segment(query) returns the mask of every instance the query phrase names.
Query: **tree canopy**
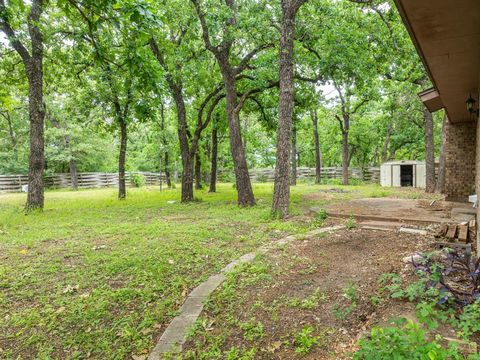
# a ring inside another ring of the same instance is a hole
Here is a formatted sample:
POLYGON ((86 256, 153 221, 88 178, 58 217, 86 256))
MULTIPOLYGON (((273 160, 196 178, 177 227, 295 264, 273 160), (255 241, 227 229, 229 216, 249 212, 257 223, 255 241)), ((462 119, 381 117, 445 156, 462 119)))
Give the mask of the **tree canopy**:
MULTIPOLYGON (((182 179, 182 200, 193 200, 193 184, 208 180, 214 157, 226 181, 237 179, 240 203, 252 203, 247 169, 273 167, 277 158, 276 131, 279 125, 279 90, 281 86, 279 57, 286 2, 194 0, 189 1, 169 0, 154 2, 139 0, 64 0, 56 2, 0 0, 0 134, 0 174, 27 173, 31 158, 32 80, 28 74, 37 71, 24 60, 36 53, 35 30, 42 37, 43 95, 42 101, 45 120, 45 173, 94 171, 119 171, 120 180, 126 171, 165 171, 182 179)), ((423 107, 416 94, 430 84, 392 0, 311 0, 298 7, 293 36, 293 120, 297 166, 315 167, 316 160, 312 120, 313 113, 318 121, 318 146, 324 166, 376 166, 390 159, 425 159, 423 107)), ((437 139, 441 130, 441 119, 435 116, 434 129, 437 139)), ((119 198, 125 197, 125 190, 120 189, 119 198)))

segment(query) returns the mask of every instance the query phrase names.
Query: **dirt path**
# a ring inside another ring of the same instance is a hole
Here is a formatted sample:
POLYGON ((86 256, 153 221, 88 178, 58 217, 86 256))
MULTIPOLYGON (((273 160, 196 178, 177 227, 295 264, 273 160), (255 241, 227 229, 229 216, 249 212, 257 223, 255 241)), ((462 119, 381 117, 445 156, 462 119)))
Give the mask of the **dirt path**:
POLYGON ((400 273, 405 266, 402 257, 427 247, 428 239, 422 236, 370 230, 341 230, 325 236, 317 236, 293 243, 288 248, 271 252, 261 261, 268 264, 271 280, 243 288, 233 302, 223 304, 220 297, 217 307, 206 312, 203 319, 212 325, 208 331, 198 335, 186 344, 187 353, 194 357, 201 357, 211 346, 212 338, 223 337, 221 348, 224 352, 231 348, 244 349, 254 349, 256 359, 338 359, 346 356, 359 335, 372 323, 386 321, 386 316, 407 310, 405 304, 383 299, 378 290, 378 279, 381 274, 392 272, 400 273), (307 354, 299 354, 309 345, 302 341, 302 330, 312 336, 318 336, 317 344, 308 349, 307 354), (248 323, 261 324, 262 331, 254 336, 249 335, 248 323), (221 310, 226 308, 234 309, 230 312, 221 310))

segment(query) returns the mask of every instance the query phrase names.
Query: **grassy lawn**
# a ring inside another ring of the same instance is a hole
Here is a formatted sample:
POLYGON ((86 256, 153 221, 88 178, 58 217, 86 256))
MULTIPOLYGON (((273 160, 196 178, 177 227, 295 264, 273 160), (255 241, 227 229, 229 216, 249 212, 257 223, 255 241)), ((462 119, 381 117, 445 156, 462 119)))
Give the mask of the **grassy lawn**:
MULTIPOLYGON (((179 189, 160 192, 153 188, 129 189, 127 201, 117 201, 115 188, 78 191, 51 191, 46 193, 46 207, 44 212, 26 216, 23 212, 24 194, 0 194, 0 358, 73 359, 77 358, 120 359, 147 354, 191 289, 234 259, 264 243, 288 233, 303 233, 316 226, 309 213, 309 207, 354 197, 385 196, 396 194, 394 190, 372 185, 341 187, 349 191, 320 199, 308 196, 333 187, 302 184, 292 188, 292 217, 286 221, 271 219, 269 213, 273 184, 255 184, 254 189, 259 206, 242 210, 236 206, 236 193, 231 184, 221 184, 217 194, 208 194, 206 190, 197 192, 198 202, 186 205, 179 203, 179 189)), ((419 193, 404 190, 399 196, 416 197, 419 193)))

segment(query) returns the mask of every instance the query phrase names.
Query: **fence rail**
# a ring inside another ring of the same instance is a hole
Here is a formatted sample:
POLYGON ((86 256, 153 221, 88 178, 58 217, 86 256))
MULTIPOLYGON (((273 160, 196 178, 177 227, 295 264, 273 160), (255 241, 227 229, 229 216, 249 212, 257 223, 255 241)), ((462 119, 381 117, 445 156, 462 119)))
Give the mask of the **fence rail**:
MULTIPOLYGON (((118 173, 107 173, 94 172, 90 173, 78 173, 78 188, 89 188, 112 187, 118 185, 118 173)), ((0 175, 0 192, 21 192, 23 186, 28 184, 28 176, 24 175, 0 175)), ((45 186, 48 188, 68 188, 73 187, 72 179, 69 173, 58 173, 60 174, 48 175, 45 178, 45 186)), ((160 185, 160 177, 164 182, 165 178, 164 175, 159 173, 145 172, 132 172, 126 174, 126 180, 127 186, 134 186, 132 179, 132 174, 140 174, 144 176, 145 180, 145 185, 150 186, 160 185)))
MULTIPOLYGON (((364 169, 354 168, 349 168, 349 177, 352 178, 368 182, 380 182, 380 168, 376 167, 369 167, 364 169)), ((262 181, 270 182, 274 180, 274 169, 255 169, 250 172, 250 176, 253 181, 262 181)), ((342 167, 324 167, 321 171, 321 177, 324 179, 342 179, 342 167)), ((300 179, 315 178, 315 168, 307 168, 301 167, 297 169, 297 178, 300 179)))
MULTIPOLYGON (((92 173, 78 173, 78 188, 89 188, 112 187, 118 185, 118 173, 113 173, 90 172, 92 173)), ((28 184, 28 175, 0 175, 0 192, 21 192, 23 186, 28 184)), ((375 167, 370 167, 362 170, 357 168, 349 168, 349 177, 369 182, 379 182, 380 178, 380 169, 375 167)), ((66 173, 58 173, 60 174, 48 175, 45 178, 45 186, 49 188, 69 188, 73 186, 70 174, 66 173)), ((164 174, 151 172, 132 172, 126 174, 126 178, 127 186, 134 186, 132 179, 132 174, 140 174, 144 176, 145 180, 145 185, 150 186, 160 185, 160 179, 163 183, 166 180, 164 174)), ((274 169, 256 169, 250 171, 251 181, 262 182, 274 181, 274 169)), ((327 179, 342 179, 342 169, 338 167, 326 167, 322 169, 322 178, 327 179)), ((299 179, 315 178, 315 168, 297 168, 297 175, 299 179)))

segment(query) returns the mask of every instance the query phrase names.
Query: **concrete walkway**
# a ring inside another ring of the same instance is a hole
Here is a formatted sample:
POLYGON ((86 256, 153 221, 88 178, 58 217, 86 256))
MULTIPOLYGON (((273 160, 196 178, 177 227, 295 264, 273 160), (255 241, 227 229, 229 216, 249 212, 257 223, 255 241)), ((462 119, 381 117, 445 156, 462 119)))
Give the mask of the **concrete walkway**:
MULTIPOLYGON (((260 247, 257 251, 246 254, 238 259, 233 261, 223 268, 219 274, 212 275, 204 282, 195 288, 188 296, 179 311, 181 313, 173 319, 164 332, 156 345, 150 354, 147 360, 157 360, 161 359, 163 354, 176 350, 181 350, 183 344, 185 343, 188 329, 195 323, 203 309, 203 305, 208 296, 226 280, 226 273, 241 264, 250 262, 258 255, 264 254, 270 250, 280 245, 286 245, 297 239, 295 236, 291 235, 275 241, 268 245, 260 247)), ((318 229, 309 232, 305 235, 309 237, 328 232, 332 232, 344 228, 344 225, 336 226, 318 229)))

